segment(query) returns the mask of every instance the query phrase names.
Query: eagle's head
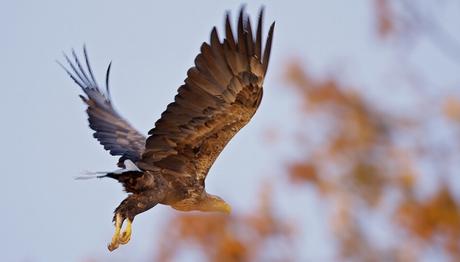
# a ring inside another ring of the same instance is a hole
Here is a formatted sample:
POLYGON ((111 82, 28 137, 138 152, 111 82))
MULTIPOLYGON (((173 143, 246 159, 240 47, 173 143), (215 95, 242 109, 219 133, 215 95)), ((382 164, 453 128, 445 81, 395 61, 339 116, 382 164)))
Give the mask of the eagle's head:
POLYGON ((227 214, 231 214, 231 206, 218 196, 206 193, 205 194, 205 195, 201 201, 199 202, 198 209, 199 211, 210 212, 219 212, 227 214))

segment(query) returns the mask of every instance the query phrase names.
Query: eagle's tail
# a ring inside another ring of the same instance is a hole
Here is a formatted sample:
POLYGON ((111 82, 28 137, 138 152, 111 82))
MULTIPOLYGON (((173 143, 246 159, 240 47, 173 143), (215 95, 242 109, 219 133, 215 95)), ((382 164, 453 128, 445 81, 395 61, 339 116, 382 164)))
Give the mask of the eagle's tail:
POLYGON ((85 171, 82 176, 79 176, 75 177, 75 180, 86 180, 90 179, 99 178, 109 177, 110 172, 104 172, 100 171, 96 172, 85 171))
POLYGON ((103 172, 99 171, 95 172, 85 171, 83 175, 84 176, 80 176, 74 178, 77 180, 86 180, 96 178, 102 178, 107 177, 119 180, 120 176, 120 175, 131 172, 132 173, 142 173, 142 172, 131 160, 127 159, 128 160, 125 160, 123 164, 124 164, 125 168, 109 172, 103 172))

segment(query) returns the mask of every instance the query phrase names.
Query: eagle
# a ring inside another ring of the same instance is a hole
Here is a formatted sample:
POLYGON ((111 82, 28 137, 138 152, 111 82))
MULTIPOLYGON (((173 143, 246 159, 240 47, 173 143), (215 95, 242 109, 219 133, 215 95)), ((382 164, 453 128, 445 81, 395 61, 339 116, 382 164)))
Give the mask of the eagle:
POLYGON ((220 197, 207 193, 205 189, 205 179, 211 167, 220 153, 235 134, 251 120, 262 100, 264 80, 268 67, 275 23, 271 24, 263 48, 262 29, 264 12, 263 7, 259 12, 257 26, 254 33, 249 16, 242 6, 239 13, 236 35, 232 29, 229 12, 225 16, 225 32, 222 42, 215 26, 211 31, 209 43, 203 43, 194 61, 195 66, 189 69, 184 84, 179 87, 173 102, 169 104, 146 137, 139 132, 116 111, 111 100, 109 88, 110 62, 105 75, 105 91, 97 82, 92 71, 85 46, 83 47, 84 63, 80 60, 73 49, 71 58, 64 54, 68 67, 60 64, 70 77, 82 90, 85 95, 79 95, 87 107, 89 126, 94 132, 93 136, 114 156, 119 156, 118 170, 99 174, 98 178, 106 177, 114 179, 121 183, 128 195, 115 210, 113 220, 116 228, 108 248, 111 252, 130 241, 132 230, 131 226, 135 216, 159 204, 168 205, 177 210, 184 211, 198 211, 231 213, 231 207, 220 197))

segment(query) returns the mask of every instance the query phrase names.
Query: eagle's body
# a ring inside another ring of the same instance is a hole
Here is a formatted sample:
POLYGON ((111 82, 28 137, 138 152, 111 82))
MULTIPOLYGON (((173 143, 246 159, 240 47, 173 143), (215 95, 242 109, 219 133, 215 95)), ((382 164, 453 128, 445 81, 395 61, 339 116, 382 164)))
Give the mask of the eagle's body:
POLYGON ((117 165, 123 169, 99 177, 108 177, 118 180, 124 187, 129 196, 116 208, 114 218, 116 230, 108 249, 112 250, 129 241, 131 233, 131 223, 136 215, 145 211, 158 204, 168 205, 178 210, 185 211, 195 210, 206 211, 230 212, 230 206, 219 197, 209 194, 205 190, 205 179, 211 167, 220 153, 234 135, 252 118, 261 102, 263 91, 262 85, 267 70, 273 34, 274 23, 270 28, 264 49, 262 51, 262 21, 263 14, 261 10, 255 35, 253 35, 250 21, 242 9, 239 16, 237 35, 233 35, 228 14, 225 23, 226 29, 224 41, 220 41, 215 27, 211 33, 210 44, 203 43, 200 54, 195 58, 195 66, 188 71, 185 84, 180 87, 173 103, 169 104, 149 134, 148 138, 144 137, 116 112, 112 105, 108 86, 109 66, 106 77, 106 92, 101 91, 93 75, 85 48, 84 53, 87 70, 85 70, 73 51, 74 63, 66 56, 71 70, 66 70, 74 81, 82 88, 86 95, 81 97, 88 106, 88 111, 90 127, 95 131, 94 136, 111 154, 121 156, 117 165), (120 235, 121 225, 127 220, 127 230, 120 235))

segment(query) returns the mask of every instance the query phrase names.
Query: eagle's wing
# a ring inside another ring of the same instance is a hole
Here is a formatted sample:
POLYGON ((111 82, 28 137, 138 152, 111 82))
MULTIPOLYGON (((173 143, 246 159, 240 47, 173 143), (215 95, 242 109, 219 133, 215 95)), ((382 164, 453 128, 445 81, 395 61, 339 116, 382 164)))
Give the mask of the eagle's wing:
POLYGON ((202 43, 201 52, 195 59, 195 66, 188 70, 185 84, 180 87, 173 103, 169 104, 159 120, 155 123, 155 127, 149 131, 149 136, 146 142, 146 147, 141 159, 137 164, 141 169, 154 170, 160 168, 162 172, 180 176, 189 175, 204 179, 209 169, 219 154, 228 142, 251 118, 259 106, 262 96, 262 85, 268 66, 274 27, 274 22, 270 28, 264 50, 262 50, 262 30, 263 10, 260 11, 255 37, 253 34, 249 18, 241 8, 238 21, 237 36, 235 40, 230 23, 229 15, 227 13, 225 25, 226 29, 224 42, 220 42, 215 26, 211 32, 210 43, 202 43))
POLYGON ((101 145, 113 155, 121 156, 117 166, 124 167, 124 160, 129 159, 134 162, 138 161, 145 147, 145 142, 146 138, 135 129, 115 111, 110 98, 109 83, 110 63, 107 69, 106 76, 106 89, 105 93, 100 89, 93 75, 88 59, 86 48, 84 47, 84 56, 87 69, 86 71, 73 50, 72 53, 74 61, 65 55, 66 60, 70 66, 70 70, 60 64, 69 75, 82 89, 87 96, 79 95, 88 107, 86 111, 88 114, 89 126, 95 131, 93 136, 99 141, 101 145))

